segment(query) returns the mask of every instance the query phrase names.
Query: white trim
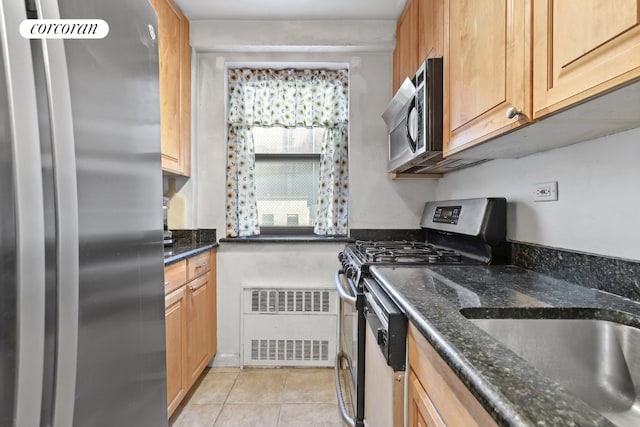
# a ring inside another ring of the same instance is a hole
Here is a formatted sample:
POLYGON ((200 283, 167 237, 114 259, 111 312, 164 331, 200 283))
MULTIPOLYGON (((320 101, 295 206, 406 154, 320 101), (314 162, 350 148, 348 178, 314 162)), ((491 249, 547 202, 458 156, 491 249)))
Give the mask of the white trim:
POLYGON ((225 61, 225 81, 228 87, 228 70, 232 68, 272 69, 280 70, 285 69, 315 69, 338 70, 346 69, 350 71, 350 64, 346 62, 310 62, 275 61, 225 61))

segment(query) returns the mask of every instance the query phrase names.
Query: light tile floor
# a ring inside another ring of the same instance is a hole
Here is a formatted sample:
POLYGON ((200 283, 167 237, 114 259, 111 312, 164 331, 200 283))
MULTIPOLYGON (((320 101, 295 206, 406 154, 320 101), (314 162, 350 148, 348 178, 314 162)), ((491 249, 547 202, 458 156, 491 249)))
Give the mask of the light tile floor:
POLYGON ((303 426, 326 427, 342 427, 335 391, 333 369, 281 368, 270 369, 247 368, 242 370, 233 368, 210 368, 205 371, 170 420, 169 427, 219 427, 223 426, 244 427, 299 427, 303 426))

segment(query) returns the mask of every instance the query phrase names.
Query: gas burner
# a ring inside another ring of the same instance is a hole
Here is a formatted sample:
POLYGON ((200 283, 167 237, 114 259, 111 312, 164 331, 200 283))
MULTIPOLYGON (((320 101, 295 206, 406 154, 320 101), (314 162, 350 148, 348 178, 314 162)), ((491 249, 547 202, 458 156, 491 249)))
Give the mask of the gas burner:
POLYGON ((360 247, 360 251, 364 250, 364 257, 368 263, 403 263, 407 264, 416 263, 460 263, 462 259, 461 255, 453 250, 437 248, 431 245, 418 242, 403 242, 399 245, 394 242, 395 246, 388 244, 391 242, 379 242, 385 245, 360 247))
POLYGON ((422 242, 401 240, 391 241, 380 241, 360 240, 356 240, 355 245, 359 251, 367 253, 372 250, 394 250, 401 249, 405 250, 430 248, 432 246, 422 242))

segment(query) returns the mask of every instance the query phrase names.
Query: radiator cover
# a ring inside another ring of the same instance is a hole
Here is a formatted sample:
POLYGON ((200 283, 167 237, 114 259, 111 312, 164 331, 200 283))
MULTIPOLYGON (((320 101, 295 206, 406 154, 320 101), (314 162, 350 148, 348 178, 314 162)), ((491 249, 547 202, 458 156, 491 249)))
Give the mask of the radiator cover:
POLYGON ((333 367, 337 348, 337 294, 334 288, 299 289, 285 288, 243 288, 242 340, 242 366, 293 366, 297 367, 314 366, 333 367))

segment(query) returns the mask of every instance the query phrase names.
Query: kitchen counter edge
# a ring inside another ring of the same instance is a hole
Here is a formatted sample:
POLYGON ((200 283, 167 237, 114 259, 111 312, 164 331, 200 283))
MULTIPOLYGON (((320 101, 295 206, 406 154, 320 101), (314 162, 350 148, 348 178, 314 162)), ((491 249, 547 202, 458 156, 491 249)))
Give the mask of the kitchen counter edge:
POLYGON ((219 244, 215 242, 211 243, 205 243, 185 245, 174 246, 169 250, 165 247, 164 256, 164 265, 166 266, 187 258, 197 255, 210 249, 215 248, 219 246, 219 244))

